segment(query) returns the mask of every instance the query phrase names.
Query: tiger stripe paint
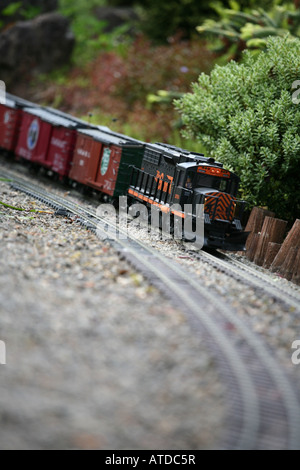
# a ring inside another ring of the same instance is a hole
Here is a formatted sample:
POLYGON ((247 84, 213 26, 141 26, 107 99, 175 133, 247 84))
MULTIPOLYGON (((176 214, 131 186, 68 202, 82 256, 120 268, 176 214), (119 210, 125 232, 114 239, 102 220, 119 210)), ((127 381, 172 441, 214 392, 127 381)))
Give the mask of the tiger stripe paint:
POLYGON ((235 207, 235 203, 233 202, 237 199, 230 195, 225 193, 216 192, 214 193, 210 193, 206 195, 205 202, 205 212, 209 214, 211 219, 214 217, 214 219, 225 220, 232 221, 234 217, 235 207))

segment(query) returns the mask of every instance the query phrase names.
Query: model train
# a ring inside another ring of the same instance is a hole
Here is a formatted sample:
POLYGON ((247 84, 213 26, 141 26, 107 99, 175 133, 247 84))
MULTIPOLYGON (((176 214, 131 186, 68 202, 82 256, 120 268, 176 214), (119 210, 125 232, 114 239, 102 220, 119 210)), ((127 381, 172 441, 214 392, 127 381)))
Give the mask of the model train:
POLYGON ((115 132, 106 127, 89 125, 91 124, 54 109, 40 106, 8 94, 5 103, 0 105, 0 147, 19 159, 26 160, 36 165, 47 169, 62 178, 67 178, 73 182, 98 191, 103 197, 113 199, 124 196, 143 203, 150 207, 155 206, 163 213, 169 213, 171 217, 187 217, 184 208, 189 205, 193 219, 197 217, 197 206, 204 205, 204 246, 233 251, 243 251, 248 234, 243 231, 241 222, 246 203, 237 199, 239 179, 235 174, 223 168, 222 164, 211 158, 166 144, 142 142, 115 132))

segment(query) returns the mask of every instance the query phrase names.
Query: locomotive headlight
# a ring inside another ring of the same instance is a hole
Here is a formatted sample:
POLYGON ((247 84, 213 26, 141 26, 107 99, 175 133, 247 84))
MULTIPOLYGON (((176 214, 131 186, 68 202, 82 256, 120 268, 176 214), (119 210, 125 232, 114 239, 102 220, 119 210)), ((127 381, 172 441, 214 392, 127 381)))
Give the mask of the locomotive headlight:
POLYGON ((236 213, 237 205, 238 204, 234 203, 234 209, 233 214, 233 218, 235 218, 236 213))

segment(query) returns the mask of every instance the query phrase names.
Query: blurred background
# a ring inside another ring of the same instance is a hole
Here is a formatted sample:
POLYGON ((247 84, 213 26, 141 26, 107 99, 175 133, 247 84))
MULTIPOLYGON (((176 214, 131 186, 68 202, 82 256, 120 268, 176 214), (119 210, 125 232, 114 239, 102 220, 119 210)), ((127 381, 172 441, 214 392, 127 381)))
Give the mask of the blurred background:
POLYGON ((115 130, 146 141, 165 141, 194 150, 202 151, 201 144, 183 141, 180 131, 182 125, 179 113, 173 107, 173 99, 189 91, 202 72, 209 73, 216 64, 225 65, 231 58, 241 62, 243 49, 249 48, 254 51, 264 46, 264 38, 270 35, 281 35, 289 31, 295 35, 295 15, 299 7, 299 1, 255 0, 228 1, 170 0, 166 3, 158 0, 34 0, 8 1, 1 0, 0 15, 0 78, 6 82, 8 91, 42 104, 54 106, 97 124, 107 125, 115 130))

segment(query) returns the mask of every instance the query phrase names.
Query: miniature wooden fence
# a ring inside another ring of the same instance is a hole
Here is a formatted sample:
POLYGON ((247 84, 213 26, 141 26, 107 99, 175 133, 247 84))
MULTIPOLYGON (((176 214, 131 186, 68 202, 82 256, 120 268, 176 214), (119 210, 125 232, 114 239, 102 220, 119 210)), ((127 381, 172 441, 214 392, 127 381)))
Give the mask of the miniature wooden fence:
POLYGON ((262 208, 255 207, 252 211, 245 230, 250 232, 247 242, 245 255, 251 261, 258 265, 270 270, 275 273, 299 285, 300 285, 300 221, 298 218, 287 234, 287 221, 282 220, 275 218, 275 214, 262 208))

